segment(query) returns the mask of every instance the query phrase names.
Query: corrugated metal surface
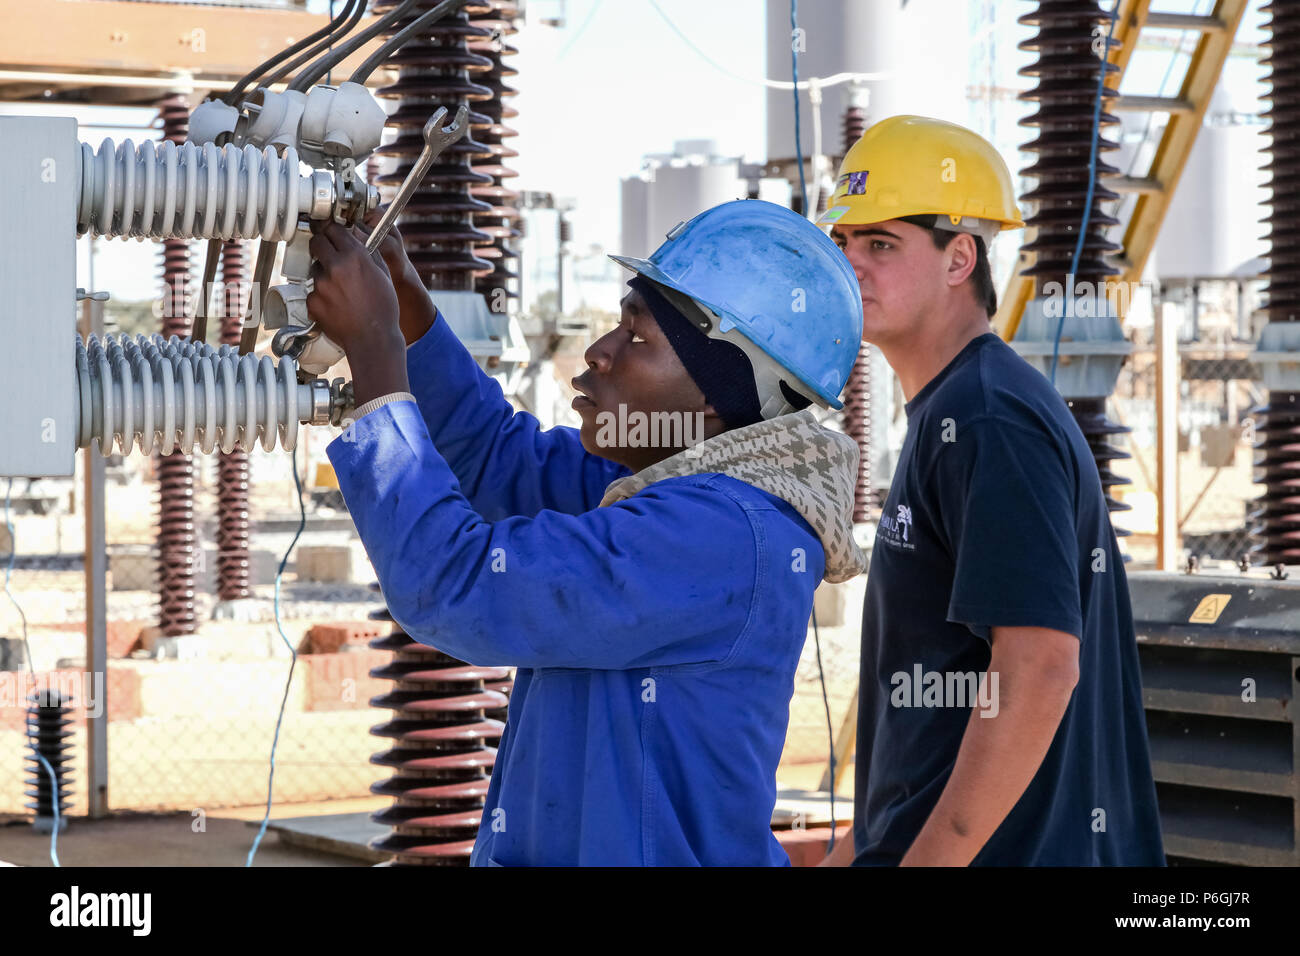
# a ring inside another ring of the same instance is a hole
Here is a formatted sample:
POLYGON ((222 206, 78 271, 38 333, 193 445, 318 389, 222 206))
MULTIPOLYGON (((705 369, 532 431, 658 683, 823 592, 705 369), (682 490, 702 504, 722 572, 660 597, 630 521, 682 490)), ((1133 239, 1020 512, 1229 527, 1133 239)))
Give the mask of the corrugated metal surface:
POLYGON ((1129 578, 1141 663, 1149 742, 1167 855, 1174 861, 1247 865, 1290 866, 1300 865, 1300 773, 1300 728, 1293 708, 1300 686, 1300 583, 1253 576, 1224 577, 1133 572, 1129 578))

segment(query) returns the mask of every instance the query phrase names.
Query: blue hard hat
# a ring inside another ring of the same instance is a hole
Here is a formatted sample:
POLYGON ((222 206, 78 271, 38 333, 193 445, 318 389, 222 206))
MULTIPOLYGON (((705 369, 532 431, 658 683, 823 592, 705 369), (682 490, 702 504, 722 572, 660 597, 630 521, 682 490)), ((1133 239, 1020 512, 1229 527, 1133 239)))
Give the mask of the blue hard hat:
POLYGON ((854 271, 841 251, 827 235, 799 214, 774 203, 746 199, 720 204, 673 228, 665 242, 646 259, 612 255, 612 259, 635 272, 690 297, 720 317, 720 333, 735 328, 831 408, 843 407, 838 399, 859 352, 862 329, 862 300, 854 271))

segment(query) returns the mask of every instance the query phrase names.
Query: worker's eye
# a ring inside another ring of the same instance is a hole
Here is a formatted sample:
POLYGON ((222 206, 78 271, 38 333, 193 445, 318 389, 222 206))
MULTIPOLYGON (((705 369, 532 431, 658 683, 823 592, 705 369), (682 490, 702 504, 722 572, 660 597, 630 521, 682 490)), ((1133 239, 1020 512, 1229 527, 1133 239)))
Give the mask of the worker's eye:
POLYGON ((878 239, 874 239, 871 243, 873 250, 887 250, 892 248, 892 244, 886 241, 878 239))
POLYGON ((633 330, 632 335, 632 344, 641 344, 646 342, 646 340, 633 330))

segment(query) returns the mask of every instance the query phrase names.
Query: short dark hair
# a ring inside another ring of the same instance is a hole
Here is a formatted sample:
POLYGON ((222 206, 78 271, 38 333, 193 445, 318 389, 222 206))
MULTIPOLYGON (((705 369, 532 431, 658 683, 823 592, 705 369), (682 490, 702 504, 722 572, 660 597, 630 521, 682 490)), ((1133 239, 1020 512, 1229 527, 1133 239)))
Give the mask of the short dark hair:
MULTIPOLYGON (((997 295, 994 285, 986 247, 982 237, 971 234, 976 246, 977 254, 976 264, 969 278, 973 285, 973 292, 977 303, 983 306, 991 319, 997 312, 997 295)), ((908 222, 928 230, 936 248, 943 251, 958 233, 953 230, 935 228, 933 223, 938 220, 936 215, 901 217, 901 221, 908 222)))

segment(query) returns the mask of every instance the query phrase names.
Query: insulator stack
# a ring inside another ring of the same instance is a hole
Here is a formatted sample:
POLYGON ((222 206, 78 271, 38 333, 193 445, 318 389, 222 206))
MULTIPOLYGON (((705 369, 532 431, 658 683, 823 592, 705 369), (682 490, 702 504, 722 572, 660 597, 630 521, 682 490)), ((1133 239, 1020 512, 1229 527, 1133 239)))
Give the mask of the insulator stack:
POLYGON ((1097 174, 1086 235, 1077 268, 1073 268, 1076 284, 1102 282, 1119 271, 1103 257, 1121 248, 1106 238, 1106 230, 1119 222, 1104 210, 1104 204, 1120 197, 1099 182, 1103 177, 1117 175, 1120 171, 1101 160, 1101 154, 1118 149, 1118 143, 1104 137, 1102 130, 1120 122, 1108 109, 1117 93, 1107 85, 1103 94, 1100 118, 1094 134, 1094 121, 1100 69, 1111 75, 1120 69, 1093 50, 1099 30, 1109 32, 1112 16, 1095 0, 1041 0, 1036 11, 1020 18, 1019 23, 1037 29, 1035 36, 1019 44, 1020 49, 1039 54, 1034 63, 1021 69, 1018 74, 1038 79, 1036 85, 1018 98, 1037 104, 1037 110, 1019 124, 1040 129, 1038 137, 1020 148, 1039 156, 1036 162, 1021 172, 1038 180, 1036 188, 1020 198, 1036 210, 1025 224, 1037 234, 1022 250, 1036 254, 1034 263, 1022 274, 1034 276, 1039 290, 1054 280, 1064 289, 1073 288, 1066 278, 1071 272, 1090 180, 1089 158, 1097 137, 1097 174))
MULTIPOLYGON (((1105 204, 1121 198, 1100 182, 1120 171, 1102 160, 1102 155, 1119 147, 1102 132, 1120 122, 1109 110, 1117 92, 1107 84, 1102 94, 1100 113, 1096 115, 1100 76, 1119 73, 1119 68, 1095 48, 1111 31, 1112 14, 1094 0, 1040 0, 1035 11, 1020 18, 1019 22, 1038 31, 1018 48, 1038 54, 1036 60, 1018 73, 1036 79, 1036 85, 1018 98, 1038 105, 1037 110, 1019 124, 1039 130, 1038 137, 1020 148, 1039 157, 1021 174, 1037 178, 1036 188, 1020 197, 1034 212, 1026 220, 1027 228, 1035 231, 1034 239, 1021 248, 1035 257, 1023 274, 1034 277, 1039 295, 1048 283, 1058 283, 1060 289, 1104 290, 1108 278, 1120 272, 1104 258, 1121 248, 1106 237, 1106 231, 1119 221, 1105 210, 1105 204), (1096 142, 1095 182, 1082 247, 1075 265, 1092 171, 1089 162, 1096 142)), ((1109 488, 1130 482, 1109 470, 1111 461, 1132 457, 1111 445, 1108 438, 1130 430, 1105 418, 1104 402, 1085 397, 1073 402, 1066 395, 1078 423, 1093 449, 1111 512, 1130 509, 1109 495, 1109 488)), ((1129 533, 1116 527, 1117 536, 1129 533)), ((1112 54, 1119 44, 1111 41, 1112 54)))
MULTIPOLYGON (((1110 444, 1112 436, 1129 432, 1128 428, 1110 420, 1105 416, 1105 399, 1068 399, 1067 403, 1089 445, 1098 467, 1099 475, 1108 510, 1112 513, 1131 510, 1131 506, 1114 498, 1110 491, 1117 486, 1130 484, 1131 480, 1114 473, 1109 466, 1112 461, 1127 459, 1132 456, 1110 444)), ((1116 537, 1123 537, 1132 533, 1126 529, 1114 527, 1116 537)))
MULTIPOLYGON (((844 432, 858 444, 860 454, 859 468, 855 490, 853 518, 855 523, 867 521, 875 504, 872 497, 870 456, 872 436, 871 429, 871 345, 862 341, 845 389, 843 419, 844 432)), ((843 116, 842 131, 843 135, 842 156, 864 135, 867 127, 866 111, 857 104, 848 106, 843 116)))
MULTIPOLYGON (((155 457, 155 471, 159 485, 159 525, 157 539, 159 579, 159 625, 162 636, 175 636, 195 633, 197 625, 195 610, 195 578, 197 550, 194 511, 194 465, 188 454, 178 451, 155 457)), ((188 242, 182 239, 166 239, 164 243, 163 286, 169 306, 164 308, 162 337, 187 336, 190 330, 189 308, 185 308, 189 269, 188 242)), ((189 104, 184 95, 172 94, 161 102, 162 140, 179 145, 185 143, 188 128, 189 104)))
POLYGON ((864 134, 867 128, 867 121, 866 112, 860 105, 850 105, 845 111, 842 124, 843 140, 843 146, 841 156, 846 155, 850 149, 864 134))
POLYGON ((481 111, 492 120, 490 125, 474 132, 489 150, 489 155, 471 163, 474 172, 491 177, 492 183, 471 187, 471 196, 492 205, 491 211, 474 215, 474 225, 492 238, 489 243, 475 247, 475 254, 493 263, 493 272, 476 280, 476 289, 486 297, 490 306, 500 312, 509 300, 517 298, 516 285, 519 254, 514 242, 521 236, 517 226, 522 216, 517 208, 518 194, 507 183, 519 174, 505 162, 519 154, 504 141, 519 134, 505 123, 519 114, 504 101, 518 93, 505 80, 518 74, 506 59, 519 52, 504 39, 518 32, 516 21, 521 16, 514 0, 486 0, 491 6, 491 11, 470 16, 471 25, 489 30, 489 37, 470 40, 467 45, 470 52, 486 57, 493 65, 488 71, 475 77, 476 82, 492 90, 493 98, 481 104, 481 111))
POLYGON ((68 790, 71 783, 71 744, 67 742, 73 733, 68 727, 72 724, 71 709, 55 689, 49 688, 29 695, 26 722, 29 756, 25 757, 28 788, 25 792, 30 801, 24 805, 33 811, 35 828, 48 832, 53 827, 56 798, 60 815, 65 818, 70 801, 68 790), (39 758, 43 758, 53 772, 54 781, 39 758))
MULTIPOLYGON (((1265 185, 1272 190, 1271 211, 1267 219, 1269 248, 1265 307, 1269 324, 1300 321, 1300 169, 1300 11, 1294 3, 1273 1, 1262 9, 1271 19, 1270 55, 1263 61, 1269 70, 1271 108, 1263 114, 1270 120, 1271 156, 1265 168, 1272 178, 1265 185)), ((1266 487, 1248 519, 1252 524, 1252 561, 1267 565, 1300 564, 1300 392, 1269 390, 1267 405, 1251 411, 1256 421, 1256 479, 1266 487)))
POLYGON ((860 345, 858 356, 851 370, 843 399, 843 431, 858 444, 860 455, 854 497, 853 522, 858 523, 868 521, 873 503, 872 499, 870 454, 871 448, 871 405, 870 401, 871 377, 870 370, 872 345, 862 341, 860 345))
MULTIPOLYGON (((484 812, 491 812, 485 804, 496 753, 494 745, 504 731, 504 720, 489 715, 505 711, 507 695, 496 688, 509 681, 509 668, 471 666, 413 640, 394 624, 393 633, 370 641, 370 647, 393 652, 391 663, 371 670, 371 676, 395 681, 393 691, 370 700, 372 706, 393 710, 392 720, 374 727, 370 732, 393 742, 391 748, 370 758, 373 763, 394 769, 394 776, 372 785, 371 792, 395 798, 392 806, 371 816, 373 821, 392 828, 389 835, 371 840, 370 847, 392 853, 391 865, 467 866, 484 812)), ((392 620, 385 609, 371 614, 372 619, 392 620)))
MULTIPOLYGON (((218 469, 217 587, 220 600, 235 600, 251 597, 249 543, 249 487, 250 471, 248 455, 242 448, 219 456, 218 469)), ((223 305, 220 343, 238 348, 242 332, 242 302, 247 284, 246 259, 243 244, 237 241, 224 244, 222 252, 223 305)))
POLYGON ((277 439, 284 450, 294 449, 300 423, 324 424, 330 422, 332 394, 329 385, 321 380, 299 383, 296 362, 287 356, 276 362, 270 356, 238 355, 238 346, 197 343, 187 339, 115 335, 91 336, 86 341, 76 338, 74 425, 78 448, 98 441, 102 454, 130 454, 137 445, 141 453, 168 456, 177 453, 249 450, 259 441, 266 452, 274 449, 277 439))
MULTIPOLYGON (((491 154, 488 146, 477 139, 478 131, 492 127, 492 118, 475 110, 474 104, 492 99, 493 90, 469 78, 491 70, 492 60, 469 51, 467 41, 489 39, 491 31, 471 24, 468 16, 492 12, 486 2, 465 6, 440 18, 403 46, 386 64, 399 70, 397 82, 376 91, 377 96, 398 101, 385 126, 396 130, 396 138, 374 152, 395 161, 376 184, 391 187, 399 186, 423 149, 422 129, 430 116, 442 105, 453 116, 462 102, 470 107, 467 133, 438 157, 397 221, 409 258, 429 289, 474 291, 476 278, 493 273, 495 264, 475 254, 475 248, 490 243, 494 238, 474 225, 474 216, 490 213, 494 206, 473 197, 470 189, 492 185, 492 177, 472 170, 471 159, 491 154)), ((422 0, 391 26, 394 33, 435 4, 435 0, 422 0)), ((381 15, 396 5, 398 0, 373 0, 372 11, 381 15)))

